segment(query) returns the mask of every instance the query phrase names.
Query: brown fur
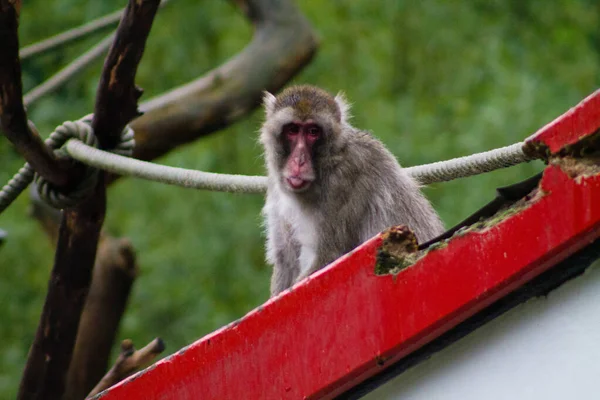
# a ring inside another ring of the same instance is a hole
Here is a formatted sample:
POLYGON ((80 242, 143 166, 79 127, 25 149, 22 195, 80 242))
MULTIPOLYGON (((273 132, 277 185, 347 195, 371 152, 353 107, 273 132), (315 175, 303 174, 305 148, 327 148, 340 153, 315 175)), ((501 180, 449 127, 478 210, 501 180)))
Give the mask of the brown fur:
POLYGON ((316 110, 329 113, 339 122, 341 118, 340 110, 333 97, 323 90, 314 86, 304 85, 286 88, 277 98, 275 105, 275 111, 286 107, 290 107, 294 109, 298 118, 302 120, 310 119, 314 114, 316 110))

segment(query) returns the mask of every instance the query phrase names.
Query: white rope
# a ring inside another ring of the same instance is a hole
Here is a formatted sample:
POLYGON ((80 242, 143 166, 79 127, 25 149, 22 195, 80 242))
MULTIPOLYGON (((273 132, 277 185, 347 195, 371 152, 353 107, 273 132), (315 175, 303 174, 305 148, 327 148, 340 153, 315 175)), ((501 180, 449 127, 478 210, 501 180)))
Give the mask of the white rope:
MULTIPOLYGON (((159 165, 105 152, 86 145, 78 140, 72 139, 66 143, 66 149, 70 156, 88 165, 121 175, 127 175, 173 185, 206 190, 241 193, 262 193, 266 191, 267 183, 267 178, 263 176, 255 176, 220 174, 159 165)), ((413 167, 405 168, 406 172, 422 184, 441 182, 483 173, 532 160, 522 152, 523 142, 505 147, 464 157, 413 167)))
MULTIPOLYGON (((165 166, 129 158, 134 145, 133 131, 128 127, 124 129, 117 147, 109 152, 96 149, 97 141, 91 129, 91 115, 75 122, 65 122, 54 131, 46 142, 48 146, 56 151, 66 151, 71 157, 89 166, 121 175, 132 176, 145 179, 189 188, 238 193, 265 193, 267 186, 267 178, 263 176, 251 176, 222 174, 165 166)), ((523 152, 524 143, 520 142, 509 146, 477 154, 404 169, 408 174, 422 184, 447 181, 479 174, 529 161, 533 159, 523 152)), ((68 207, 76 204, 88 195, 95 184, 96 169, 89 168, 80 184, 68 193, 63 193, 39 176, 27 163, 0 191, 0 213, 18 196, 33 179, 36 183, 41 196, 52 205, 58 208, 68 207)))
POLYGON ((405 169, 412 177, 422 184, 426 185, 432 183, 448 181, 459 178, 471 176, 488 172, 498 169, 512 166, 533 160, 533 158, 526 155, 523 151, 524 142, 520 142, 512 145, 484 152, 471 155, 414 167, 410 167, 405 169))
POLYGON ((70 156, 88 165, 121 175, 132 176, 149 180, 190 188, 239 193, 261 193, 266 191, 267 178, 263 176, 254 176, 219 174, 160 165, 105 152, 86 145, 79 140, 71 139, 66 143, 66 149, 70 156))

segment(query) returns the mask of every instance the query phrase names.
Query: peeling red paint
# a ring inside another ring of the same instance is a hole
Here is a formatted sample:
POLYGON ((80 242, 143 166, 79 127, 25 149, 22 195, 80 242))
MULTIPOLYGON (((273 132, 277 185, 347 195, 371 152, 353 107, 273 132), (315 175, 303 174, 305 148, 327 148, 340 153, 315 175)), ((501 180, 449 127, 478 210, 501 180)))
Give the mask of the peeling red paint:
POLYGON ((556 153, 566 146, 571 145, 581 140, 590 135, 600 128, 600 88, 561 116, 545 126, 526 140, 526 144, 539 143, 546 145, 552 154, 556 153))

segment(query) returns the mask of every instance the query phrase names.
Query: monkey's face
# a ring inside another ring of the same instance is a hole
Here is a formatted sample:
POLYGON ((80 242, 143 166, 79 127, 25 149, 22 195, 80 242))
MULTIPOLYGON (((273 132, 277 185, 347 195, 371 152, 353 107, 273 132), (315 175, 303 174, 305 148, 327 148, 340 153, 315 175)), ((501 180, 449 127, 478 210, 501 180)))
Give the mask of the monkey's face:
POLYGON ((320 183, 324 170, 323 166, 327 164, 328 149, 335 141, 338 125, 330 116, 317 113, 309 116, 301 116, 292 108, 287 108, 275 111, 271 117, 263 126, 261 137, 261 141, 264 145, 269 175, 276 179, 279 187, 285 191, 296 194, 312 192, 316 190, 320 183))
POLYGON ((284 186, 289 190, 293 192, 303 192, 309 189, 316 179, 314 159, 319 142, 323 140, 323 128, 311 119, 304 121, 294 121, 283 125, 280 140, 282 141, 285 152, 288 155, 284 165, 282 177, 284 186))
POLYGON ((264 99, 266 119, 261 131, 261 141, 264 146, 269 176, 275 178, 280 189, 296 194, 312 192, 316 193, 321 182, 327 174, 328 166, 334 162, 334 149, 340 146, 340 136, 348 107, 341 96, 335 98, 320 89, 309 86, 299 86, 286 89, 283 93, 276 97, 266 92, 264 99))

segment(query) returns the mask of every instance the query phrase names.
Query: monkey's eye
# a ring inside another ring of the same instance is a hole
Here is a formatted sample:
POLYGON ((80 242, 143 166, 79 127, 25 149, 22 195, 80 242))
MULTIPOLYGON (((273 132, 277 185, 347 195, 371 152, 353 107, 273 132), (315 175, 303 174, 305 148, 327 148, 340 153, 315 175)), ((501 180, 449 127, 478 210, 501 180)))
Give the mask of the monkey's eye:
POLYGON ((320 127, 316 126, 311 126, 307 128, 307 133, 310 138, 316 139, 320 137, 322 132, 321 131, 320 127))
POLYGON ((291 123, 293 124, 288 124, 283 127, 283 133, 287 136, 293 136, 298 134, 300 130, 300 127, 296 124, 291 123))

